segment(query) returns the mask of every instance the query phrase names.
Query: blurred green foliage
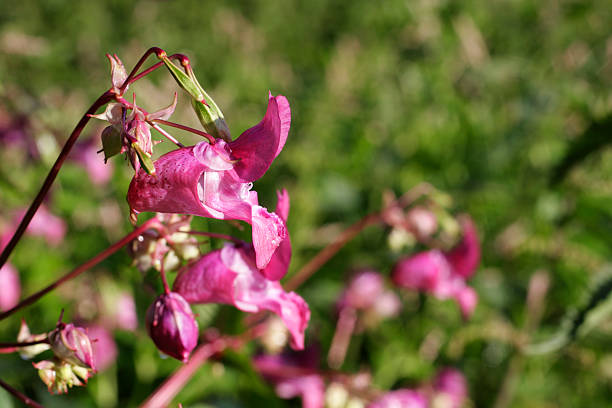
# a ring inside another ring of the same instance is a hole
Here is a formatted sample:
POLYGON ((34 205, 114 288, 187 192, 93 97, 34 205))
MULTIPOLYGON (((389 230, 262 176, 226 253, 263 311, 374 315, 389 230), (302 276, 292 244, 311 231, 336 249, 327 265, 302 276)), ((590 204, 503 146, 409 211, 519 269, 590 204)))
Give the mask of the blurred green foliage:
MULTIPOLYGON (((295 271, 348 224, 380 208, 382 191, 390 189, 399 194, 424 180, 453 195, 456 209, 470 213, 477 223, 483 243, 483 262, 473 281, 481 299, 472 321, 463 324, 454 303, 405 295, 401 318, 354 338, 344 369, 353 372, 370 365, 375 385, 386 388, 414 385, 431 377, 438 366, 455 365, 466 373, 474 406, 493 406, 515 352, 513 335, 505 339, 498 327, 520 330, 528 313, 525 301, 528 282, 536 271, 547 271, 551 283, 536 340, 544 340, 557 333, 568 311, 585 303, 590 284, 612 259, 612 152, 610 148, 612 104, 612 4, 604 0, 520 0, 470 1, 434 0, 342 1, 338 0, 232 1, 110 1, 87 2, 21 0, 0 2, 0 112, 11 119, 24 114, 41 158, 30 162, 22 152, 3 147, 0 156, 0 202, 5 223, 14 209, 29 204, 66 136, 92 101, 109 86, 108 65, 103 53, 117 53, 129 69, 150 45, 188 55, 202 84, 222 109, 234 136, 261 120, 268 90, 288 96, 294 117, 287 145, 266 176, 255 184, 261 201, 273 208, 276 188, 288 188, 292 199, 289 223, 295 253, 290 271, 295 271), (423 355, 423 343, 433 338, 440 343, 435 355, 423 355)), ((42 241, 26 237, 11 259, 21 272, 24 293, 30 293, 101 250, 128 230, 125 194, 131 173, 121 159, 115 159, 114 181, 103 190, 84 182, 83 169, 69 163, 63 170, 52 193, 51 209, 69 221, 69 238, 57 249, 49 249, 42 241)), ((605 318, 590 334, 556 353, 525 359, 508 407, 604 407, 612 400, 612 322, 605 318)), ((0 358, 0 376, 49 407, 136 406, 180 363, 161 359, 142 329, 136 333, 116 333, 121 354, 115 367, 94 377, 87 388, 73 389, 68 396, 50 397, 29 364, 10 354, 0 358)), ((352 242, 298 291, 311 306, 313 316, 307 336, 327 346, 334 330, 333 304, 352 268, 370 266, 386 274, 399 254, 390 252, 383 231, 370 229, 352 242)), ((231 356, 203 368, 176 399, 188 406, 294 406, 300 402, 279 400, 250 368, 247 354, 231 356)), ((126 253, 118 253, 68 287, 61 289, 1 325, 2 340, 13 339, 23 315, 34 331, 51 330, 62 307, 70 318, 79 300, 79 284, 94 287, 102 276, 111 276, 135 293, 141 319, 156 290, 132 266, 126 253)), ((141 104, 151 110, 167 105, 176 86, 168 74, 160 71, 133 87, 141 104)), ((209 321, 231 332, 241 330, 226 323, 238 321, 238 313, 223 306, 209 321)), ((197 125, 183 94, 174 120, 197 125)), ((209 228, 248 236, 215 221, 207 221, 209 228)), ((0 392, 0 406, 11 406, 12 401, 0 392)), ((100 131, 97 123, 84 136, 100 131)))

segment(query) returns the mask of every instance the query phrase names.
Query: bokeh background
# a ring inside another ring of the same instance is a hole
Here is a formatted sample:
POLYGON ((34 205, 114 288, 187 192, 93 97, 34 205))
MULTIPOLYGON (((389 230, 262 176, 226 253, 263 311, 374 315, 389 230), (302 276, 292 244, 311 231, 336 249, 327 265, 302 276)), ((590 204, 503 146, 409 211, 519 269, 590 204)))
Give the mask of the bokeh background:
MULTIPOLYGON (((153 45, 189 55, 200 81, 223 110, 234 136, 258 122, 264 113, 268 90, 288 97, 292 110, 292 127, 285 149, 265 176, 255 184, 262 202, 273 208, 276 189, 286 188, 293 199, 289 224, 295 253, 290 272, 296 270, 346 226, 379 207, 385 189, 399 194, 424 181, 452 195, 455 210, 470 213, 478 226, 483 246, 482 265, 472 281, 481 299, 473 317, 465 324, 454 303, 404 294, 402 316, 354 339, 343 369, 352 373, 369 366, 376 386, 386 389, 415 385, 430 378, 439 366, 450 365, 461 369, 469 380, 471 406, 494 406, 508 372, 515 370, 510 395, 497 407, 605 407, 612 401, 612 324, 604 307, 580 337, 555 353, 517 359, 515 342, 526 320, 526 293, 530 278, 537 272, 550 279, 541 321, 532 338, 544 341, 558 334, 600 281, 609 277, 612 251, 612 4, 605 0, 514 0, 474 1, 430 0, 190 1, 103 1, 89 2, 20 0, 0 2, 0 201, 5 224, 17 209, 28 205, 70 131, 93 100, 110 86, 106 53, 117 53, 129 69, 145 50, 153 45), (433 355, 422 350, 433 338, 439 346, 433 355), (6 142, 8 135, 18 134, 24 145, 6 142)), ((71 162, 62 170, 47 206, 70 224, 66 240, 55 249, 37 238, 25 238, 11 259, 20 272, 24 293, 31 293, 66 270, 86 260, 129 230, 125 194, 132 170, 120 159, 113 159, 114 179, 103 188, 88 183, 82 168, 71 162)), ((9 354, 0 358, 0 377, 50 407, 136 406, 180 363, 161 359, 140 324, 138 332, 115 332, 120 354, 116 364, 67 396, 50 397, 29 363, 9 354)), ((63 307, 68 317, 83 312, 83 297, 111 281, 136 295, 140 320, 154 295, 155 278, 136 271, 124 250, 70 285, 2 323, 0 334, 4 341, 13 339, 24 316, 34 331, 50 331, 63 307)), ((352 269, 369 265, 386 275, 401 253, 390 250, 385 230, 374 228, 364 232, 299 290, 314 312, 307 337, 327 346, 334 330, 333 305, 352 269)), ((249 365, 249 355, 257 346, 251 343, 246 350, 205 366, 176 399, 188 407, 300 406, 299 400, 281 401, 249 365)), ((168 105, 177 86, 162 69, 134 86, 140 104, 151 110, 168 105)), ((240 314, 226 307, 201 309, 201 317, 229 332, 241 330, 240 314)), ((198 125, 183 94, 174 120, 198 125)), ((0 407, 20 406, 0 390, 0 407)), ((83 138, 96 137, 101 125, 92 123, 83 138)), ((211 221, 209 228, 249 236, 211 221)))

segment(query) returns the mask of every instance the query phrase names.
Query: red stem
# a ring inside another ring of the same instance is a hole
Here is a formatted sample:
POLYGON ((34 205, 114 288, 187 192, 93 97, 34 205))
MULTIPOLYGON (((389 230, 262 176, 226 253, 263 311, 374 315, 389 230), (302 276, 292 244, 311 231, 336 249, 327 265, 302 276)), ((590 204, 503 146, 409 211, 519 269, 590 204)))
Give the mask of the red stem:
POLYGON ((0 386, 2 387, 11 394, 15 397, 20 400, 26 405, 31 407, 40 408, 44 408, 42 405, 31 399, 22 393, 0 379, 0 386))
MULTIPOLYGON (((150 55, 154 53, 158 56, 164 54, 165 56, 165 51, 158 47, 151 47, 146 51, 136 64, 122 85, 120 89, 120 95, 122 95, 129 84, 141 78, 141 76, 135 79, 136 72, 139 70, 142 65, 150 55)), ((152 71, 151 69, 148 73, 152 71)))
POLYGON ((159 123, 165 125, 173 127, 189 132, 205 137, 211 144, 215 144, 215 138, 211 135, 205 132, 183 125, 177 123, 164 120, 160 119, 154 119, 153 122, 159 123))
POLYGON ((25 347, 40 344, 49 344, 49 340, 45 337, 44 339, 26 342, 0 342, 0 348, 4 348, 25 347))
POLYGON ((11 239, 0 255, 0 268, 4 265, 7 260, 27 228, 34 215, 42 203, 69 153, 82 131, 90 119, 90 115, 94 114, 101 107, 113 99, 113 93, 107 91, 98 98, 91 106, 78 123, 65 144, 56 161, 47 176, 40 190, 27 211, 13 235, 11 239))
POLYGON ((174 397, 183 387, 187 381, 191 378, 204 362, 205 362, 212 356, 222 351, 228 346, 228 342, 223 337, 212 342, 203 344, 198 347, 191 356, 188 362, 182 366, 170 377, 153 393, 140 405, 140 408, 162 408, 167 407, 174 397))
POLYGON ((4 319, 20 309, 33 303, 46 294, 66 282, 76 277, 85 271, 96 265, 130 242, 155 223, 159 222, 156 218, 152 218, 144 223, 133 231, 120 240, 81 265, 77 267, 62 277, 51 284, 26 298, 22 300, 14 307, 0 314, 0 320, 4 319))

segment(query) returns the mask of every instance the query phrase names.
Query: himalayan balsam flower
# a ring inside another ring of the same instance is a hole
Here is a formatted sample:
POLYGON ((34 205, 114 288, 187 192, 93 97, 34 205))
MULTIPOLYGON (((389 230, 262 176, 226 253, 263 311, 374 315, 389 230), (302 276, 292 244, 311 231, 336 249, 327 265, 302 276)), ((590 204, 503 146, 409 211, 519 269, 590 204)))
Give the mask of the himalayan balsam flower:
POLYGON ((437 374, 433 384, 434 392, 432 406, 435 408, 460 408, 467 396, 467 383, 463 374, 458 370, 451 368, 445 368, 437 374))
POLYGON ((54 361, 44 360, 37 363, 33 363, 34 368, 36 368, 41 379, 47 387, 49 392, 57 394, 67 393, 68 389, 74 386, 83 386, 91 375, 91 370, 63 361, 54 361))
POLYGON ((85 328, 75 326, 72 324, 65 324, 60 321, 55 330, 49 333, 49 340, 51 348, 54 353, 59 359, 68 363, 74 365, 89 369, 95 370, 95 366, 91 342, 85 328))
POLYGON ((474 224, 468 217, 462 218, 463 236, 462 242, 456 247, 446 253, 435 249, 418 253, 410 257, 402 259, 393 268, 392 278, 395 284, 401 287, 429 292, 439 299, 454 298, 460 306, 464 319, 470 317, 477 303, 477 294, 471 287, 467 286, 466 279, 473 274, 480 260, 480 248, 474 224))
POLYGON ((396 315, 399 311, 401 305, 398 297, 391 291, 385 290, 383 276, 379 273, 372 270, 363 270, 356 274, 351 280, 340 298, 338 305, 339 310, 347 307, 365 312, 366 316, 373 318, 386 318, 396 315))
POLYGON ((367 408, 428 408, 428 402, 425 396, 420 392, 408 389, 399 389, 401 390, 392 391, 385 394, 384 395, 368 405, 367 408))
POLYGON ((267 279, 256 266, 254 252, 252 246, 245 244, 226 244, 222 249, 213 251, 203 256, 200 260, 182 269, 175 280, 173 290, 181 294, 189 303, 223 303, 232 305, 245 312, 255 313, 264 310, 269 310, 279 315, 291 334, 291 346, 296 349, 302 349, 304 345, 304 333, 310 317, 310 311, 307 304, 300 296, 293 292, 285 292, 279 282, 267 279))
POLYGON ((198 326, 190 307, 186 300, 179 293, 173 292, 160 295, 149 308, 146 315, 146 326, 150 336, 160 351, 183 362, 187 361, 190 354, 197 344, 198 338, 198 326))
POLYGON ((252 239, 256 255, 256 264, 259 269, 265 268, 276 249, 287 236, 284 220, 259 205, 256 192, 251 191, 252 183, 263 175, 284 146, 290 126, 290 108, 285 96, 270 96, 266 114, 259 124, 247 130, 235 140, 228 143, 218 138, 213 144, 202 142, 194 146, 178 149, 161 156, 155 163, 156 177, 141 171, 137 172, 129 187, 127 199, 133 213, 146 211, 189 214, 219 219, 235 219, 244 221, 252 225, 252 239))
POLYGON ((253 361, 255 368, 266 380, 275 385, 275 391, 280 398, 287 399, 293 398, 298 396, 302 398, 302 408, 321 408, 324 406, 325 394, 325 384, 323 379, 316 369, 319 358, 318 353, 315 349, 311 348, 299 353, 286 353, 279 355, 260 355, 255 357, 253 361))

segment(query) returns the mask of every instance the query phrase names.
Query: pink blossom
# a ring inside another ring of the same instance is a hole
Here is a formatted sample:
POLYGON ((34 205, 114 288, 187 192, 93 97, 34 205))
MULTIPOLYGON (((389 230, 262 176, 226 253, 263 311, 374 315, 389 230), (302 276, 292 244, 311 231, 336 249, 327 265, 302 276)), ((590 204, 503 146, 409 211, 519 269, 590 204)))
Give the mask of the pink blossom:
POLYGON ((117 327, 121 329, 130 331, 135 330, 138 326, 138 320, 137 316, 136 307, 133 296, 130 293, 124 292, 120 294, 116 304, 115 318, 117 327))
POLYGON ((16 269, 9 263, 5 263, 5 265, 0 268, 0 310, 4 311, 10 309, 18 303, 21 293, 21 289, 19 275, 16 269))
POLYGON ((471 287, 467 286, 466 279, 472 275, 478 264, 480 256, 480 249, 474 225, 469 218, 465 217, 462 221, 464 235, 461 243, 449 252, 445 253, 436 249, 422 252, 400 260, 394 267, 392 274, 392 279, 396 285, 405 288, 428 292, 440 299, 452 298, 456 300, 465 319, 470 317, 477 304, 477 294, 471 287))
POLYGON ((93 359, 95 366, 98 370, 103 371, 114 363, 117 357, 118 352, 116 344, 111 333, 107 329, 102 326, 96 325, 87 326, 87 333, 92 342, 93 359))
POLYGON ((222 249, 213 251, 205 255, 192 265, 188 265, 180 271, 174 283, 173 290, 181 294, 189 303, 223 303, 233 305, 243 311, 253 313, 263 310, 268 310, 274 312, 282 319, 292 336, 291 347, 298 349, 302 349, 304 345, 304 333, 310 317, 310 311, 307 304, 300 296, 293 292, 285 292, 279 282, 267 279, 256 266, 254 250, 250 245, 242 244, 226 244, 222 249))
POLYGON ((266 267, 276 249, 287 236, 285 224, 279 216, 258 205, 257 194, 253 191, 251 182, 262 176, 283 147, 287 137, 290 121, 290 110, 286 98, 282 96, 273 97, 270 94, 267 112, 262 122, 245 132, 235 140, 228 143, 218 138, 213 145, 203 141, 194 146, 178 149, 161 156, 155 163, 156 177, 143 171, 137 172, 130 185, 127 198, 132 212, 152 211, 157 212, 190 214, 219 219, 235 219, 244 221, 252 225, 252 238, 255 249, 257 266, 260 270, 266 267))
POLYGON ((146 325, 148 333, 160 351, 183 362, 187 361, 190 354, 197 344, 199 334, 198 330, 198 326, 190 307, 186 300, 180 294, 173 292, 160 295, 149 308, 146 315, 146 325))
POLYGON ((480 261, 480 245, 475 225, 471 218, 467 216, 460 217, 460 223, 462 227, 462 241, 454 248, 445 255, 451 264, 456 274, 460 275, 466 279, 472 276, 476 269, 480 261))
POLYGON ((355 276, 352 279, 341 297, 340 304, 356 309, 366 309, 373 306, 377 298, 383 294, 384 288, 383 278, 379 273, 371 270, 365 270, 360 272, 355 276))
POLYGON ((325 386, 323 379, 317 372, 318 356, 316 350, 311 348, 298 354, 294 353, 277 355, 264 355, 256 356, 253 361, 256 370, 268 381, 275 385, 275 389, 278 396, 285 399, 293 398, 298 396, 302 398, 302 404, 303 408, 321 408, 324 406, 325 386))
POLYGON ((438 404, 436 405, 444 408, 457 408, 461 407, 468 394, 468 389, 466 380, 463 374, 458 370, 451 368, 443 368, 437 375, 434 381, 434 391, 436 394, 435 399, 438 404))
MULTIPOLYGON (((280 244, 272 256, 267 266, 260 271, 267 278, 273 280, 279 280, 285 276, 288 270, 292 254, 292 248, 288 228, 286 238, 282 240, 280 244)), ((284 223, 286 223, 288 218, 290 202, 289 201, 289 196, 286 190, 283 190, 276 193, 278 198, 275 212, 284 223)))
POLYGON ((385 394, 384 395, 368 405, 367 408, 428 408, 428 402, 425 396, 420 392, 408 389, 399 389, 401 390, 392 391, 385 394))
MULTIPOLYGON (((49 245, 56 246, 62 242, 66 233, 67 227, 65 222, 60 218, 54 215, 43 205, 41 205, 35 214, 25 232, 30 235, 44 238, 49 245)), ((0 243, 3 248, 6 245, 12 236, 18 225, 21 221, 27 211, 25 209, 19 211, 14 218, 13 227, 0 238, 0 243)))

